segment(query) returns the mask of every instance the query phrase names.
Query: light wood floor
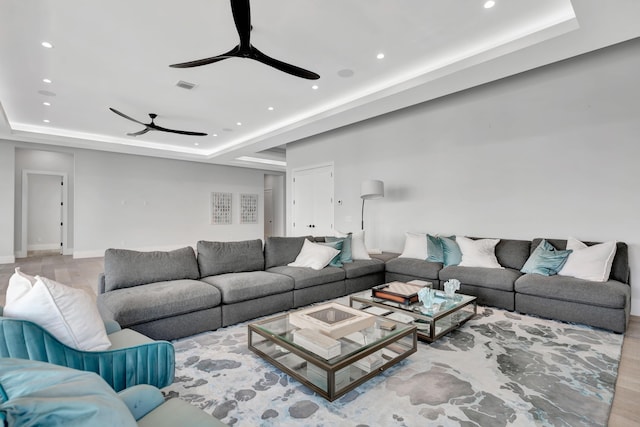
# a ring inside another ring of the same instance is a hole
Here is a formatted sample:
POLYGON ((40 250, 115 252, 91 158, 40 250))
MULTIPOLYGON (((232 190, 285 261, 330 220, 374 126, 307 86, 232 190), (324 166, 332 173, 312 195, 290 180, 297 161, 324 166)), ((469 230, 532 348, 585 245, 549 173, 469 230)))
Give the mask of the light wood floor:
MULTIPOLYGON (((65 284, 89 290, 93 294, 97 294, 97 278, 99 273, 103 271, 103 258, 74 259, 70 256, 52 255, 46 255, 19 259, 16 264, 0 264, 0 303, 4 304, 5 293, 9 278, 13 273, 15 267, 19 267, 27 274, 44 276, 65 284)), ((615 427, 640 426, 640 317, 632 316, 628 330, 625 335, 614 400, 609 422, 609 426, 615 427)))

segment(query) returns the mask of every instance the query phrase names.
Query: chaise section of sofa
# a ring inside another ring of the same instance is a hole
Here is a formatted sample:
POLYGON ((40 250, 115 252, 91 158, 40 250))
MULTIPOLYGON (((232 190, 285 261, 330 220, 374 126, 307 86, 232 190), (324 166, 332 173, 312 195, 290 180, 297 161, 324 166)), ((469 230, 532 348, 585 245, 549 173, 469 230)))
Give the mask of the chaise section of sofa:
POLYGON ((142 252, 120 249, 109 249, 104 253, 105 273, 99 276, 99 294, 97 298, 98 306, 104 317, 114 319, 124 328, 130 328, 154 339, 170 340, 218 328, 222 325, 221 307, 221 293, 215 286, 198 280, 200 275, 195 254, 190 246, 173 251, 165 252, 142 252))
MULTIPOLYGON (((609 279, 604 282, 595 282, 562 275, 545 276, 534 274, 526 274, 515 281, 515 308, 518 312, 538 315, 544 317, 585 324, 621 333, 625 332, 630 313, 631 289, 629 282, 628 246, 622 242, 617 242, 615 255, 609 279)), ((545 239, 557 249, 565 250, 567 240, 545 239)), ((531 250, 536 248, 542 239, 538 238, 532 241, 531 250)), ((589 246, 597 244, 593 242, 584 242, 589 246)))
POLYGON ((215 287, 220 291, 222 302, 222 326, 228 326, 243 321, 293 308, 293 301, 294 279, 285 275, 264 271, 265 264, 262 243, 260 239, 245 241, 225 242, 199 241, 197 245, 198 254, 197 261, 202 276, 201 280, 215 287))

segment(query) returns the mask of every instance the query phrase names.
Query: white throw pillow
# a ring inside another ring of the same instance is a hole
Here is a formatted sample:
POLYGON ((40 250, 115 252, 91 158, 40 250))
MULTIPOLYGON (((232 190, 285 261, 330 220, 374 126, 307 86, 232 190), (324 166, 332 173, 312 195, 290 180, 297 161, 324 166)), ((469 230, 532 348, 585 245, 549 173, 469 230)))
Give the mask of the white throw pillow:
POLYGON ((294 262, 288 264, 288 266, 301 267, 309 267, 315 270, 320 270, 327 266, 335 256, 339 254, 340 251, 332 247, 311 242, 309 240, 305 239, 302 249, 296 258, 294 262))
POLYGON ((111 344, 107 336, 104 323, 99 313, 95 302, 89 293, 81 289, 72 288, 43 277, 36 276, 36 282, 31 289, 12 302, 7 304, 4 310, 4 316, 28 320, 38 324, 67 346, 81 350, 94 351, 106 350, 111 344))
POLYGON ((21 272, 20 267, 15 267, 15 273, 10 277, 5 300, 5 306, 12 303, 23 295, 31 290, 33 286, 36 282, 36 278, 21 272))
MULTIPOLYGON (((352 233, 352 244, 351 248, 353 260, 370 260, 371 258, 365 245, 364 240, 364 230, 360 230, 352 233)), ((335 237, 347 237, 347 234, 338 231, 334 231, 335 237)))
POLYGON ((483 239, 475 240, 461 236, 456 236, 456 242, 459 246, 462 254, 462 259, 458 266, 475 267, 498 268, 504 268, 499 264, 495 255, 495 246, 499 243, 500 239, 483 239))
POLYGON ((425 260, 428 257, 426 233, 419 233, 405 232, 405 243, 403 251, 399 257, 400 258, 409 258, 425 260))
POLYGON ((569 276, 592 281, 603 282, 608 281, 616 251, 616 242, 612 241, 589 246, 574 238, 570 237, 567 241, 566 249, 573 250, 563 267, 557 274, 564 276, 569 276))

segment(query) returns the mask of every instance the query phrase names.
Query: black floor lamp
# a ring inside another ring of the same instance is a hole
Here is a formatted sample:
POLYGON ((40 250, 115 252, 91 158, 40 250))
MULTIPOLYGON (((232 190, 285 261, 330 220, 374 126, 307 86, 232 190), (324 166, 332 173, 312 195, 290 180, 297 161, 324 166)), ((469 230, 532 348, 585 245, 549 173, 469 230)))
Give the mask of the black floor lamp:
POLYGON ((362 210, 361 219, 361 229, 364 230, 364 210, 365 200, 376 199, 384 197, 384 185, 383 181, 377 180, 367 180, 362 182, 361 187, 362 210))

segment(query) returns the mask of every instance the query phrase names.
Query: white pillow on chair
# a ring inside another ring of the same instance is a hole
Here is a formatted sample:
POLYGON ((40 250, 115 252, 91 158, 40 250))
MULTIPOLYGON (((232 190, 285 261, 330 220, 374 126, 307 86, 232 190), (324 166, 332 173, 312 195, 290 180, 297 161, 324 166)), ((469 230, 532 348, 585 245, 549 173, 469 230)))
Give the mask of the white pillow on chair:
POLYGON ((91 351, 107 350, 111 345, 107 336, 104 324, 94 299, 89 293, 81 289, 72 288, 43 277, 35 276, 36 281, 30 289, 21 293, 14 301, 8 301, 4 309, 4 316, 14 318, 28 320, 38 324, 67 346, 80 350, 91 351))
POLYGON ((36 278, 32 276, 26 274, 21 271, 20 267, 15 267, 15 273, 10 277, 5 300, 5 305, 12 303, 31 290, 33 286, 36 282, 36 278))

